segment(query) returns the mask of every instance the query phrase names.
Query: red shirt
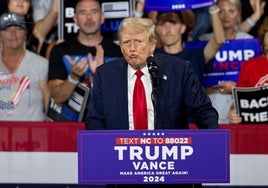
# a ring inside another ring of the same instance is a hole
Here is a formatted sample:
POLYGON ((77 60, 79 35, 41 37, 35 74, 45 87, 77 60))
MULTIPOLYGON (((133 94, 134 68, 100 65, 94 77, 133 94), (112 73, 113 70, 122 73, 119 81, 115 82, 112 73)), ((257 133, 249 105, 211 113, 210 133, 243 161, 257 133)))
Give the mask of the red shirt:
POLYGON ((268 60, 265 55, 262 55, 255 58, 253 58, 243 63, 241 68, 239 77, 237 83, 237 87, 255 87, 259 86, 268 85, 268 60))

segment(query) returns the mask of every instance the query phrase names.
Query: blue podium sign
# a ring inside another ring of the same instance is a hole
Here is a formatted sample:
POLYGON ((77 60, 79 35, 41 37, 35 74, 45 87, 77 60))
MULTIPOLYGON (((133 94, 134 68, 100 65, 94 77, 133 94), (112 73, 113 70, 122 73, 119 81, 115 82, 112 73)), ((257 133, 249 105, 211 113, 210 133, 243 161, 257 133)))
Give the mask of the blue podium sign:
POLYGON ((79 184, 169 184, 192 183, 230 183, 230 167, 229 130, 166 130, 144 131, 110 131, 106 130, 96 131, 88 131, 84 130, 78 132, 78 170, 79 184))

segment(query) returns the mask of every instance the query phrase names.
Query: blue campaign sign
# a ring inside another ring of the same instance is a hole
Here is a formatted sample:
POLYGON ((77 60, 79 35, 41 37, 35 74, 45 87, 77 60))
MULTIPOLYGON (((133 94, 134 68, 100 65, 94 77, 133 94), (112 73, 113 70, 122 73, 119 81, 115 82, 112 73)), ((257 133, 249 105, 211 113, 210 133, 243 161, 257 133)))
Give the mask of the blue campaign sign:
MULTIPOLYGON (((236 82, 238 78, 241 66, 241 64, 251 58, 259 56, 261 52, 259 40, 257 39, 239 39, 234 40, 229 40, 225 42, 222 46, 219 51, 215 56, 215 57, 212 61, 212 66, 207 69, 204 75, 203 84, 206 87, 218 85, 220 83, 226 81, 232 81, 236 82)), ((207 42, 203 41, 197 42, 189 42, 185 43, 185 48, 197 48, 204 47, 207 42)))
POLYGON ((164 184, 197 183, 230 183, 230 165, 229 130, 220 130, 167 130, 141 131, 113 130, 79 131, 78 136, 78 175, 80 184, 164 184))
POLYGON ((175 11, 182 10, 193 9, 210 6, 215 4, 215 0, 168 0, 162 1, 150 0, 146 0, 145 3, 145 10, 148 11, 153 11, 155 10, 161 12, 175 11))

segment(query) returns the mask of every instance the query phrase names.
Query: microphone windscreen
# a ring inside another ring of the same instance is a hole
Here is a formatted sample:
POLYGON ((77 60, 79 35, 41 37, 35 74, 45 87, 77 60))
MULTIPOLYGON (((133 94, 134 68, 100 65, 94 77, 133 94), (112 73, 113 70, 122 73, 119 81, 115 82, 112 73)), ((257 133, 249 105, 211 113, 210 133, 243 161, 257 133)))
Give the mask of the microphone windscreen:
POLYGON ((149 56, 147 59, 147 63, 149 64, 155 62, 155 58, 153 56, 149 56))

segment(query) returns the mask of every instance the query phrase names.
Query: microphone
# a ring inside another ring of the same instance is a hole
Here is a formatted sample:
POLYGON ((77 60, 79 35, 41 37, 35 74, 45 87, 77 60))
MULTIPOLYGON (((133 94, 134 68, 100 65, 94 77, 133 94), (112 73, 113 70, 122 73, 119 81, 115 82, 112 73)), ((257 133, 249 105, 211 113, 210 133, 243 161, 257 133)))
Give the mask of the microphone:
POLYGON ((154 89, 156 89, 157 85, 157 79, 158 71, 159 73, 158 67, 155 61, 155 58, 153 56, 149 56, 147 59, 147 61, 148 71, 150 75, 153 88, 154 89))
POLYGON ((148 72, 149 72, 152 84, 152 90, 151 97, 154 109, 154 128, 157 129, 156 111, 157 99, 156 95, 157 85, 157 77, 159 70, 157 65, 155 61, 155 58, 153 56, 149 56, 147 59, 148 72))

